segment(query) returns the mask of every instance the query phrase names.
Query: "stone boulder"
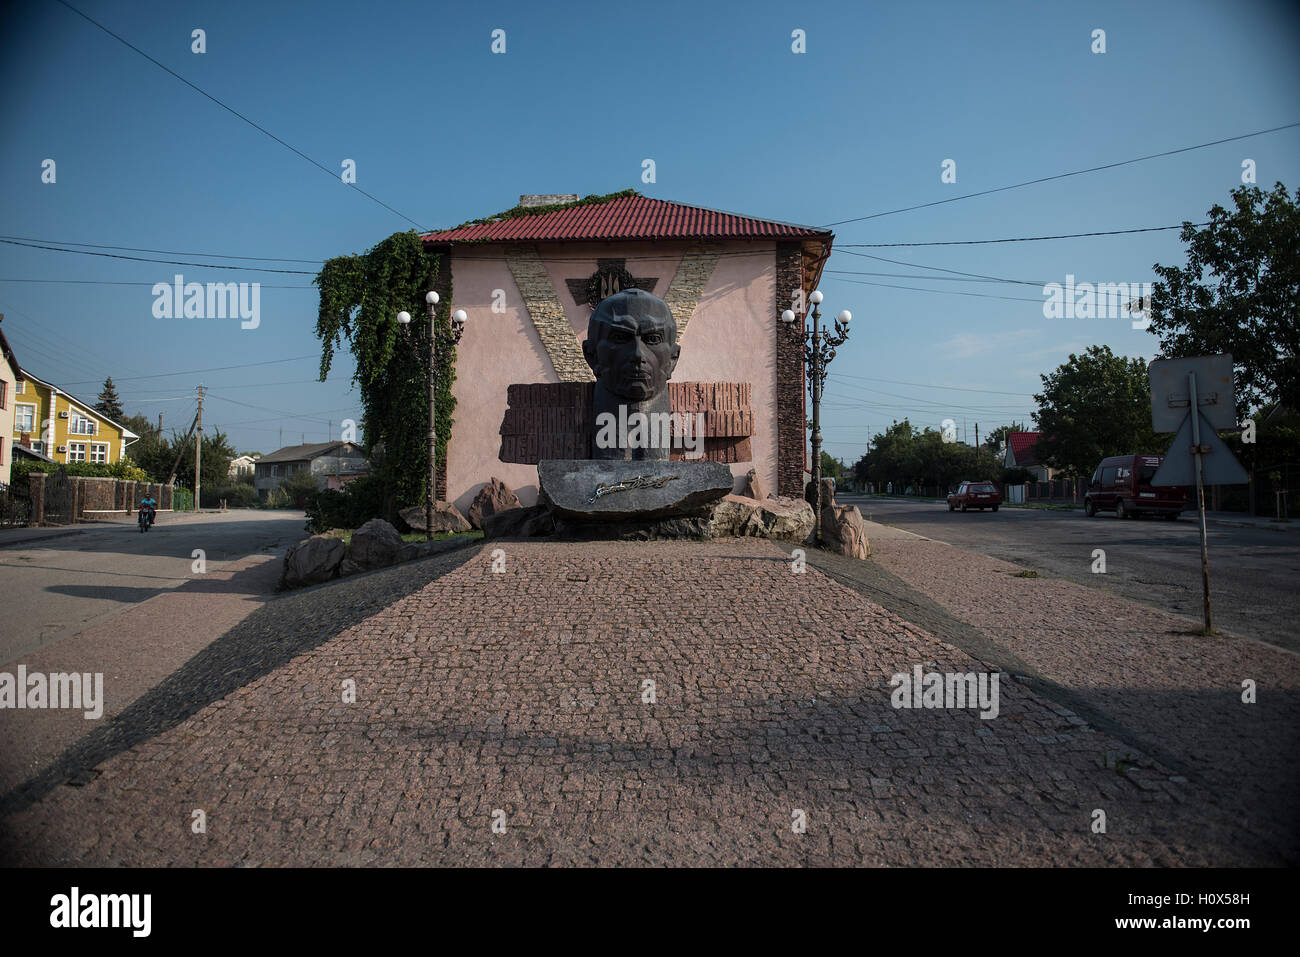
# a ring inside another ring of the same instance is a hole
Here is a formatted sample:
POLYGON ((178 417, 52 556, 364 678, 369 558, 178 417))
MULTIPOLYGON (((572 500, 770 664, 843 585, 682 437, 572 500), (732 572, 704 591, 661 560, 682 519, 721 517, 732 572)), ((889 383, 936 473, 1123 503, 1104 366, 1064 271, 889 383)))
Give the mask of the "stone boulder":
POLYGON ((290 548, 286 554, 280 584, 281 588, 296 588, 328 581, 337 575, 346 553, 346 545, 340 538, 328 535, 315 535, 290 548))
POLYGON ((502 538, 529 537, 548 535, 554 530, 554 520, 549 508, 541 504, 526 508, 522 507, 502 511, 483 517, 483 531, 485 540, 502 538))
POLYGON ((708 516, 714 504, 732 491, 735 481, 729 466, 719 462, 592 460, 542 460, 538 466, 540 501, 551 504, 556 516, 580 522, 646 522, 667 518, 708 516))
POLYGON ((772 496, 760 503, 760 508, 750 517, 745 534, 780 540, 801 542, 805 541, 812 530, 815 516, 812 506, 800 499, 781 496, 772 496))
MULTIPOLYGON (((437 500, 434 504, 434 531, 444 533, 459 533, 471 531, 472 526, 454 504, 437 500)), ((412 531, 421 532, 426 531, 426 513, 423 504, 400 510, 398 514, 401 519, 412 531)))
POLYGON ((732 494, 726 496, 713 507, 709 532, 711 537, 737 537, 755 533, 746 529, 756 529, 760 527, 757 523, 750 525, 751 518, 761 509, 763 502, 751 497, 732 494))
MULTIPOLYGON (((823 477, 821 481, 822 489, 822 500, 821 505, 823 509, 835 505, 835 483, 833 479, 823 477)), ((810 480, 805 487, 805 499, 815 510, 816 506, 815 495, 815 484, 810 480)))
POLYGON ((387 567, 400 561, 403 548, 405 543, 395 528, 383 519, 376 518, 368 521, 353 533, 347 558, 361 569, 369 569, 387 567))
POLYGON ((869 559, 870 551, 864 520, 857 506, 839 506, 833 505, 822 510, 822 539, 824 546, 830 550, 846 556, 861 559, 869 559))
POLYGON ((747 474, 745 483, 740 494, 744 497, 760 501, 764 500, 768 497, 765 489, 758 477, 755 469, 751 469, 747 474))
POLYGON ((499 512, 522 507, 522 504, 512 489, 495 477, 491 477, 488 482, 476 495, 468 511, 468 519, 473 528, 484 529, 484 519, 499 512))

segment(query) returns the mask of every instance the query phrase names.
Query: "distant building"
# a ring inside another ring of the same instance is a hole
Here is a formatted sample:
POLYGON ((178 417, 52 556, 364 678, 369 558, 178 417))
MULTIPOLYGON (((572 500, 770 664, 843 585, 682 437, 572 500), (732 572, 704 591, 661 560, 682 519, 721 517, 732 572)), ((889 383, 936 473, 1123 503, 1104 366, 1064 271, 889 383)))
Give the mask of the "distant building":
POLYGON ((259 497, 264 499, 292 476, 305 469, 309 470, 315 479, 318 488, 338 488, 354 479, 369 474, 369 466, 362 449, 354 443, 337 441, 324 443, 312 443, 286 447, 257 459, 254 465, 254 486, 259 497))
POLYGON ((254 474, 255 464, 259 460, 259 456, 241 455, 231 460, 228 476, 230 480, 236 481, 254 474))
POLYGON ((1004 466, 1008 468, 1023 468, 1033 473, 1035 481, 1051 481, 1056 471, 1039 462, 1034 448, 1042 437, 1040 432, 1012 432, 1007 435, 1004 456, 1004 466))

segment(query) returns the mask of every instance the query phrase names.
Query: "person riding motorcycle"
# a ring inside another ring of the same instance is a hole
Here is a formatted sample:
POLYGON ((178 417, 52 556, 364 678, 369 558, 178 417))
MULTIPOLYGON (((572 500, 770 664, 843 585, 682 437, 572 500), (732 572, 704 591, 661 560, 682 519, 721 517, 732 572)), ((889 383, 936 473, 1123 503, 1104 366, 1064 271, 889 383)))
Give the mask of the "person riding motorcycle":
POLYGON ((150 495, 146 495, 141 501, 139 507, 139 512, 142 520, 151 525, 156 521, 157 501, 150 495))

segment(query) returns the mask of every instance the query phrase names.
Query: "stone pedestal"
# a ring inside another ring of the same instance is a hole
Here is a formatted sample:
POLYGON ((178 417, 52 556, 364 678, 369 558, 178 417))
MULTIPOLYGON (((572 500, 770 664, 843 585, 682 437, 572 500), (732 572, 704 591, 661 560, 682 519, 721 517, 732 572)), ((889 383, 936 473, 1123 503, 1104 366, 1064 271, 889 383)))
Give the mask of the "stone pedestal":
POLYGON ((538 464, 540 500, 549 506, 556 516, 578 523, 603 522, 650 522, 667 519, 707 516, 713 504, 732 491, 734 480, 730 467, 718 462, 627 461, 607 460, 544 460, 538 464))

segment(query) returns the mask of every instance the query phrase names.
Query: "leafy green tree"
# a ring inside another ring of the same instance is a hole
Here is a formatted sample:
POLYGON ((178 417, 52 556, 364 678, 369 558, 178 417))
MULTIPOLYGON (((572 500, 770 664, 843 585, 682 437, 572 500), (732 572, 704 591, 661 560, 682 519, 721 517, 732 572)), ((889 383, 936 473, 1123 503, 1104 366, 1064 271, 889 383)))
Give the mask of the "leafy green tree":
POLYGON ((96 411, 115 421, 120 423, 124 414, 123 406, 111 378, 107 377, 95 407, 96 411))
POLYGON ((1020 432, 1029 431, 1023 423, 1013 422, 1007 425, 1000 426, 991 431, 983 442, 983 446, 993 452, 997 452, 1002 446, 1011 432, 1020 432))
POLYGON ((454 375, 454 349, 450 333, 450 278, 445 276, 440 287, 441 258, 427 253, 415 231, 394 234, 364 254, 329 259, 314 281, 321 291, 316 333, 322 344, 321 381, 328 375, 336 349, 348 343, 356 363, 354 379, 360 390, 363 410, 362 430, 373 473, 390 491, 385 511, 391 520, 394 506, 423 502, 428 468, 428 405, 427 376, 432 344, 424 294, 437 287, 441 294, 436 323, 439 340, 436 409, 437 455, 443 462, 455 404, 451 391, 454 375), (406 311, 414 318, 404 333, 397 319, 399 311, 406 311))
POLYGON ((1280 181, 1267 195, 1258 186, 1242 186, 1232 191, 1233 211, 1215 204, 1208 212, 1208 225, 1199 229, 1185 221, 1180 237, 1187 246, 1187 264, 1183 268, 1153 265, 1161 280, 1153 285, 1150 330, 1159 337, 1163 354, 1170 358, 1229 352, 1234 358, 1239 418, 1276 400, 1293 409, 1300 409, 1300 189, 1292 197, 1280 181))
MULTIPOLYGON (((236 452, 229 442, 228 436, 217 428, 205 428, 201 454, 202 486, 214 489, 227 486, 230 462, 236 452)), ((183 443, 186 449, 177 470, 177 482, 193 490, 194 485, 194 445, 192 436, 188 443, 184 443, 185 435, 174 435, 173 442, 169 444, 171 457, 164 469, 169 470, 183 443)), ((158 481, 165 481, 168 475, 162 474, 158 481)), ((208 497, 204 494, 205 504, 208 497)))
POLYGON ((1093 345, 1080 355, 1071 354, 1067 362, 1042 378, 1043 392, 1034 396, 1039 408, 1034 418, 1042 435, 1034 450, 1039 460, 1072 476, 1089 475, 1102 458, 1113 455, 1161 452, 1166 444, 1158 441, 1152 430, 1147 362, 1115 355, 1108 346, 1093 345))
POLYGON ((909 485, 935 487, 942 491, 964 479, 998 479, 1002 471, 993 452, 985 447, 977 448, 964 443, 944 441, 942 432, 932 429, 917 431, 906 419, 893 425, 874 437, 871 450, 859 460, 854 469, 860 481, 871 481, 879 487, 892 482, 897 490, 909 485))
POLYGON ((166 480, 176 453, 169 442, 157 429, 155 422, 145 415, 135 414, 116 420, 141 437, 127 448, 127 453, 133 460, 149 477, 151 481, 162 482, 166 480))

